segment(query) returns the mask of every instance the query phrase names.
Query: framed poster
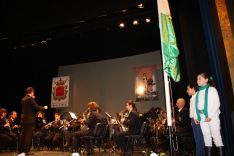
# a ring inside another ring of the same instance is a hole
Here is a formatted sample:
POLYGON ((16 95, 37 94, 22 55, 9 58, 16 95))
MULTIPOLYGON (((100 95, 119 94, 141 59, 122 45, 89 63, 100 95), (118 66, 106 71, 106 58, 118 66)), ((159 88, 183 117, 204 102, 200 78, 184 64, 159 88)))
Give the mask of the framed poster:
POLYGON ((134 70, 136 74, 135 81, 135 95, 136 101, 147 101, 158 100, 158 94, 156 76, 157 78, 156 68, 157 70, 156 65, 151 65, 147 66, 135 67, 134 70))
POLYGON ((52 87, 51 104, 51 108, 57 108, 64 107, 68 107, 69 97, 69 76, 65 76, 61 77, 57 77, 53 78, 52 83, 52 87))

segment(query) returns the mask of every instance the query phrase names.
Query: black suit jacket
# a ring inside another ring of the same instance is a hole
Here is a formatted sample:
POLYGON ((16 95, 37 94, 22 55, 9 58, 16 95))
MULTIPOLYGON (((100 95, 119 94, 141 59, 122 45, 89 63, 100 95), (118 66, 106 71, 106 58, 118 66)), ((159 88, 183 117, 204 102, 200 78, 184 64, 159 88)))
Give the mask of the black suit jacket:
POLYGON ((191 126, 190 122, 191 124, 190 120, 191 121, 189 117, 189 109, 185 107, 183 107, 179 113, 179 111, 175 112, 175 124, 177 132, 180 133, 190 132, 191 130, 191 126))
POLYGON ((39 110, 44 110, 44 107, 43 106, 39 106, 36 102, 34 98, 33 98, 28 95, 26 95, 26 96, 22 98, 21 103, 22 107, 21 122, 23 124, 35 124, 36 120, 35 122, 35 113, 36 109, 39 110))

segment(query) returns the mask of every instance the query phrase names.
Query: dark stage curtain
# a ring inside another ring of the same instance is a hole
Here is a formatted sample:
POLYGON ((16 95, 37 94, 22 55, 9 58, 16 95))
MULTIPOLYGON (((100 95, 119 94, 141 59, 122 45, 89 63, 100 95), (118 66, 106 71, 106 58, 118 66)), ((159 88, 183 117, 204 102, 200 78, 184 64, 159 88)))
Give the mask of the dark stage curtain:
POLYGON ((200 9, 203 26, 206 44, 207 46, 210 63, 211 72, 216 84, 216 88, 217 88, 220 96, 221 106, 221 126, 223 138, 224 143, 225 155, 230 156, 234 156, 234 141, 232 124, 230 114, 232 110, 233 100, 233 95, 232 88, 228 66, 222 37, 221 32, 220 26, 218 21, 218 17, 215 4, 215 1, 211 0, 199 0, 200 9))

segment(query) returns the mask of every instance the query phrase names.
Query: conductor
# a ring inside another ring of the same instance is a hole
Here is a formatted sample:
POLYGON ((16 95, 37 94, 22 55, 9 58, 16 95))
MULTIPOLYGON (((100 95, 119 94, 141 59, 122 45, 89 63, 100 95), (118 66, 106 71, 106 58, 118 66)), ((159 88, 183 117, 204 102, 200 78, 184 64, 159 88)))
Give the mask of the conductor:
POLYGON ((48 106, 40 106, 36 103, 34 94, 35 92, 34 88, 30 87, 29 86, 26 90, 26 95, 22 98, 21 103, 22 108, 21 121, 21 132, 19 146, 19 155, 17 156, 26 155, 32 155, 34 154, 30 152, 30 147, 33 135, 33 129, 35 125, 35 110, 41 110, 48 109, 48 106))

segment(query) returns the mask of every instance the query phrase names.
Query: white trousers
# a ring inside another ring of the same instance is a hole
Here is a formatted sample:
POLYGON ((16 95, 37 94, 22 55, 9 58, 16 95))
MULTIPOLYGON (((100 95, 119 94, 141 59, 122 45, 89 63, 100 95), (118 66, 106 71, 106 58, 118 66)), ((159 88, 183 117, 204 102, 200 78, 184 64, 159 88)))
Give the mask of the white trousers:
POLYGON ((201 121, 200 124, 204 139, 205 145, 206 146, 210 146, 211 148, 212 144, 212 138, 214 142, 214 144, 218 147, 223 146, 223 143, 221 135, 220 120, 218 116, 214 117, 213 117, 210 122, 207 122, 201 121))

